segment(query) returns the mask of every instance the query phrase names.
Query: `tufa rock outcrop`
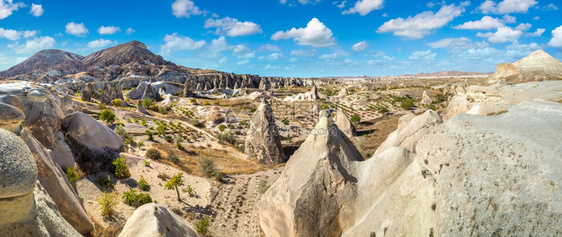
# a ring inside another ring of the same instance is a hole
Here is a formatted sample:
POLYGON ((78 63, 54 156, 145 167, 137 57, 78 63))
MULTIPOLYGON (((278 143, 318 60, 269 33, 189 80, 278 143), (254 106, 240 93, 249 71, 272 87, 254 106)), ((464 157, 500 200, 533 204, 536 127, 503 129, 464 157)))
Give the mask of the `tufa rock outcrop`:
POLYGON ((349 118, 342 109, 338 109, 336 113, 334 121, 335 123, 342 132, 350 138, 356 136, 357 134, 355 126, 350 122, 349 118))
POLYGON ((150 236, 178 236, 195 237, 199 236, 194 229, 183 220, 183 219, 159 204, 150 203, 141 206, 136 209, 131 217, 127 221, 122 231, 119 235, 119 237, 150 236))
POLYGON ((15 133, 19 131, 20 127, 20 124, 24 121, 25 117, 25 114, 19 109, 18 108, 8 104, 2 103, 0 101, 0 128, 10 131, 15 133))
POLYGON ((247 137, 245 145, 245 153, 247 158, 254 159, 267 163, 282 163, 285 159, 278 132, 278 129, 275 123, 273 112, 267 100, 264 98, 249 122, 250 124, 250 128, 247 133, 247 137))
POLYGON ((62 128, 67 134, 82 144, 93 150, 99 151, 107 148, 114 151, 119 151, 124 144, 123 138, 118 135, 113 131, 90 116, 81 112, 76 112, 66 116, 62 122, 62 128))
POLYGON ((502 81, 513 83, 517 83, 548 80, 562 80, 562 63, 541 49, 536 51, 514 63, 507 63, 499 64, 496 70, 490 80, 491 83, 502 81))

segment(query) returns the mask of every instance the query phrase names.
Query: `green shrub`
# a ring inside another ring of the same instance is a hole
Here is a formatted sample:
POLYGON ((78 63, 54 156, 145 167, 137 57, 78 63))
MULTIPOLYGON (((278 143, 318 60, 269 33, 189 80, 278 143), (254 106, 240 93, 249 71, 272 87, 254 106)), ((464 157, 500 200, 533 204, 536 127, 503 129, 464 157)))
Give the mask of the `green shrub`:
POLYGON ((124 156, 120 156, 122 157, 118 158, 111 163, 113 164, 115 171, 115 177, 121 179, 130 177, 130 173, 128 167, 129 166, 125 163, 125 159, 124 156))
POLYGON ((285 117, 282 121, 283 124, 287 126, 288 124, 289 126, 290 121, 286 118, 285 117))
POLYGON ((150 165, 150 161, 146 160, 144 160, 144 163, 145 167, 149 167, 150 165))
POLYGON ((153 132, 149 130, 145 130, 145 134, 148 136, 148 140, 151 140, 152 142, 153 138, 153 132))
POLYGON ((350 122, 355 125, 356 125, 361 122, 361 117, 357 114, 353 114, 350 118, 350 122))
POLYGON ((165 185, 165 188, 169 190, 171 190, 175 188, 177 192, 178 201, 180 201, 181 203, 180 195, 179 191, 178 186, 183 185, 183 182, 182 177, 183 173, 180 172, 172 177, 173 178, 169 179, 165 185))
POLYGON ((154 148, 153 148, 146 150, 146 155, 148 158, 156 160, 161 159, 162 155, 161 155, 160 151, 154 148))
POLYGON ((235 144, 236 141, 234 135, 229 132, 224 132, 226 133, 220 133, 216 135, 216 137, 219 141, 221 143, 235 144))
POLYGON ((210 219, 206 217, 204 218, 196 224, 196 229, 197 233, 201 235, 202 236, 206 236, 208 231, 208 227, 210 226, 210 219))
POLYGON ((123 193, 122 198, 124 203, 130 206, 138 207, 145 204, 153 202, 149 194, 147 193, 137 193, 135 189, 131 188, 130 190, 123 193))
POLYGON ((223 173, 221 171, 217 170, 216 170, 212 172, 212 176, 214 177, 216 181, 221 182, 223 181, 223 173))
POLYGON ((168 158, 169 158, 171 162, 177 165, 180 163, 180 159, 179 159, 178 155, 171 153, 170 153, 168 158))
POLYGON ((112 103, 114 106, 121 107, 123 105, 123 101, 120 99, 114 99, 112 103))
POLYGON ((208 176, 212 174, 214 170, 214 167, 213 160, 209 158, 205 157, 201 157, 197 160, 197 164, 200 170, 204 175, 208 176))
POLYGON ((204 127, 204 124, 199 121, 200 120, 194 119, 189 122, 196 127, 204 127))
POLYGON ((149 107, 153 104, 153 100, 150 98, 144 98, 142 101, 142 105, 144 108, 148 108, 149 107))
POLYGON ((160 124, 156 129, 156 130, 158 134, 158 135, 163 136, 166 134, 167 127, 164 125, 160 124))
POLYGON ((148 191, 150 188, 150 186, 144 178, 142 175, 137 183, 140 190, 144 191, 148 191))
POLYGON ((102 216, 107 217, 111 217, 114 213, 114 209, 118 204, 118 199, 116 194, 114 193, 110 193, 104 192, 101 198, 97 201, 100 206, 102 216))
POLYGON ((431 102, 434 104, 436 104, 446 101, 447 99, 445 95, 441 93, 437 93, 439 94, 436 94, 435 99, 431 102))
POLYGON ((73 188, 76 188, 76 183, 81 177, 76 171, 75 167, 68 167, 66 170, 66 175, 73 188))
POLYGON ((259 184, 258 185, 258 190, 257 190, 260 194, 264 194, 270 187, 268 184, 267 180, 260 180, 259 184))
POLYGON ((182 190, 182 191, 186 192, 192 197, 196 195, 196 191, 193 189, 191 185, 188 185, 186 189, 182 190))
POLYGON ((140 148, 144 146, 144 142, 143 141, 139 141, 137 144, 137 148, 138 147, 140 148))
POLYGON ((224 131, 226 128, 227 127, 223 124, 222 124, 218 126, 218 128, 220 132, 224 132, 224 131))
POLYGON ((191 104, 196 104, 197 102, 197 100, 193 98, 189 100, 191 104))
POLYGON ((105 109, 100 112, 100 120, 105 121, 110 124, 114 122, 115 120, 115 115, 112 110, 106 109, 105 109))
POLYGON ((105 103, 101 103, 99 104, 98 105, 98 109, 102 110, 106 108, 106 104, 105 103))
POLYGON ((98 183, 102 188, 107 189, 112 189, 114 188, 114 184, 111 182, 110 177, 108 174, 107 178, 104 176, 100 176, 97 180, 96 178, 96 183, 98 183))
POLYGON ((204 101, 202 104, 205 106, 209 105, 211 104, 207 101, 204 101))
POLYGON ((400 107, 406 110, 408 110, 412 108, 414 106, 413 101, 412 99, 406 98, 408 99, 404 99, 401 104, 400 107))

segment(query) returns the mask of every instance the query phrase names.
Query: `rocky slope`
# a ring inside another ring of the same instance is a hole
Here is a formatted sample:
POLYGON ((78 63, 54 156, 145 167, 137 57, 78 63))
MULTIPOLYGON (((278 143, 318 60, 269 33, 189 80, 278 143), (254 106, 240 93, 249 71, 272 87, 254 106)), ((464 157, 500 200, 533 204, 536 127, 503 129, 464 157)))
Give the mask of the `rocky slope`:
POLYGON ((507 63, 499 64, 496 70, 490 80, 493 83, 501 81, 513 83, 548 80, 562 80, 562 63, 547 53, 542 50, 538 50, 514 63, 507 63))
POLYGON ((7 70, 0 73, 0 78, 6 78, 21 75, 26 75, 22 78, 30 78, 36 75, 58 77, 79 72, 82 65, 82 60, 84 57, 76 54, 54 49, 40 51, 25 61, 7 70))

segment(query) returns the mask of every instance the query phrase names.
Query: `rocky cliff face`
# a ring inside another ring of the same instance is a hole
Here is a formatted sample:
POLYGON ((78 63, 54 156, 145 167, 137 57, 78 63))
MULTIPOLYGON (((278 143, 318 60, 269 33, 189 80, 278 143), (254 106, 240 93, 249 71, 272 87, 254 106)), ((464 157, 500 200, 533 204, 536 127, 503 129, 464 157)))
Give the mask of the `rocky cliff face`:
POLYGON ((514 63, 507 63, 499 64, 490 81, 492 83, 500 81, 515 83, 549 80, 562 80, 562 63, 547 53, 542 50, 538 50, 514 63))
POLYGON ((22 75, 26 75, 30 77, 35 75, 40 76, 38 75, 60 77, 64 75, 76 73, 80 70, 82 63, 83 56, 63 51, 61 50, 51 49, 49 50, 42 50, 23 62, 7 70, 0 73, 0 78, 4 78, 22 75))
POLYGON ((263 99, 261 104, 259 105, 250 122, 250 127, 245 145, 245 156, 250 159, 255 159, 261 162, 278 164, 285 161, 284 153, 283 151, 278 133, 278 129, 275 123, 275 120, 272 109, 266 99, 263 99))

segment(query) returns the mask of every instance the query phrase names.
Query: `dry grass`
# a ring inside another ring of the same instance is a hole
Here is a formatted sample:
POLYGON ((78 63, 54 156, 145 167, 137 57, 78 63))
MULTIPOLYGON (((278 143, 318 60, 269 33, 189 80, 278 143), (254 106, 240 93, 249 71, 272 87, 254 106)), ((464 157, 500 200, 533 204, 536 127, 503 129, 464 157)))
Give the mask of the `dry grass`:
POLYGON ((355 144, 364 157, 366 159, 370 158, 378 148, 387 138, 389 134, 396 130, 398 124, 399 116, 384 116, 376 120, 375 119, 375 124, 361 129, 358 131, 361 132, 370 131, 370 133, 360 137, 360 141, 355 144))

